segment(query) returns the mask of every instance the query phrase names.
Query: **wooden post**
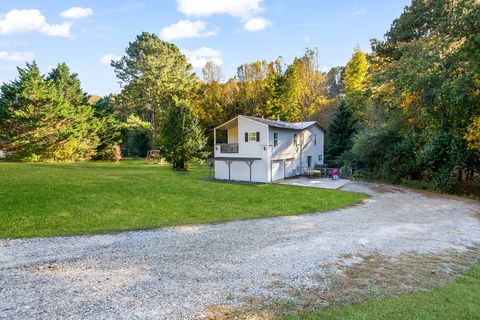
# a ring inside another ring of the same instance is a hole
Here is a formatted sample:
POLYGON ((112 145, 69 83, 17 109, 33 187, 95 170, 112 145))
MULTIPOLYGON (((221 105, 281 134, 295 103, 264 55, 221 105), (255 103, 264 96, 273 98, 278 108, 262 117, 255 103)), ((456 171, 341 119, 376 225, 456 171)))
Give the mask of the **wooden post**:
POLYGON ((229 181, 231 181, 231 167, 230 167, 232 162, 234 161, 231 160, 225 160, 226 164, 228 165, 229 175, 229 181))
POLYGON ((209 159, 209 180, 212 181, 212 166, 214 165, 214 161, 216 160, 213 159, 209 159))
POLYGON ((245 161, 249 167, 249 183, 252 183, 252 167, 254 160, 247 160, 245 161))

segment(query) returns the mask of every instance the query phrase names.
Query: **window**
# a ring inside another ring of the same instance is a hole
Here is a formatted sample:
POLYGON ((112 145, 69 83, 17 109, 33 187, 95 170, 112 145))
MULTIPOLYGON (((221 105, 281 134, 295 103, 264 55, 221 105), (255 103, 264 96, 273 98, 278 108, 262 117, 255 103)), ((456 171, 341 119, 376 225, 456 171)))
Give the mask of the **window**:
POLYGON ((318 156, 318 161, 322 161, 323 160, 323 156, 324 155, 320 154, 318 156))
POLYGON ((318 135, 314 134, 314 144, 316 147, 317 143, 317 136, 318 135))
POLYGON ((245 132, 245 142, 259 142, 260 140, 260 132, 245 132))
POLYGON ((274 147, 277 147, 278 145, 278 134, 279 133, 275 132, 273 134, 273 143, 274 147))
POLYGON ((293 142, 294 146, 297 146, 298 142, 298 139, 297 134, 294 134, 293 137, 293 142))

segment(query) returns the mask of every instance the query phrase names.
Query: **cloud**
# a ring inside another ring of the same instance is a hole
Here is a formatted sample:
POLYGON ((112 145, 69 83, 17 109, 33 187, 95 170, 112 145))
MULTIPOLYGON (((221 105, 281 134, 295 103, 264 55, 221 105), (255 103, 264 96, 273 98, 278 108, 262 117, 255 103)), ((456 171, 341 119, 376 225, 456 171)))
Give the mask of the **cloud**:
POLYGON ((188 16, 209 16, 215 14, 227 14, 231 16, 246 19, 250 18, 264 9, 261 6, 261 0, 177 0, 178 10, 188 16))
POLYGON ((70 22, 64 22, 61 24, 48 24, 45 18, 38 9, 24 10, 18 10, 14 9, 5 14, 1 20, 0 18, 0 34, 25 34, 34 32, 38 32, 50 36, 71 37, 70 30, 72 23, 70 22))
POLYGON ((107 65, 111 65, 110 64, 113 59, 115 61, 121 59, 121 56, 110 53, 108 53, 104 55, 100 58, 100 63, 107 65))
POLYGON ((4 60, 16 62, 23 62, 32 61, 34 58, 34 54, 31 52, 12 52, 0 51, 0 60, 4 60))
POLYGON ((211 61, 220 66, 223 64, 223 60, 221 58, 222 53, 218 50, 207 47, 202 47, 193 51, 186 50, 182 50, 182 53, 186 55, 188 59, 194 68, 203 68, 208 61, 211 61))
POLYGON ((264 18, 258 17, 254 17, 256 18, 249 19, 244 25, 244 29, 247 31, 253 32, 262 30, 272 25, 272 23, 268 20, 264 18))
POLYGON ((188 16, 207 17, 216 14, 225 14, 239 19, 244 25, 244 29, 248 31, 258 31, 272 25, 270 21, 257 15, 265 9, 261 5, 262 0, 177 0, 178 10, 188 16))
POLYGON ((60 16, 64 18, 75 19, 80 19, 93 15, 93 11, 91 8, 73 7, 68 9, 61 12, 60 16))
POLYGON ((207 27, 205 22, 200 20, 193 21, 187 20, 181 20, 176 23, 165 27, 161 29, 160 33, 160 37, 165 40, 171 40, 183 38, 209 37, 217 34, 217 31, 206 31, 207 27))

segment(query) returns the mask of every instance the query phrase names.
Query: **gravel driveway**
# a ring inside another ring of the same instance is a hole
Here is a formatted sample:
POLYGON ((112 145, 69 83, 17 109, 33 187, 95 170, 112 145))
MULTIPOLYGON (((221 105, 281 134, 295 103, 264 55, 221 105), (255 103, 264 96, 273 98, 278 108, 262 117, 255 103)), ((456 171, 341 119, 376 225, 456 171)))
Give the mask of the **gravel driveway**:
POLYGON ((345 254, 379 253, 392 255, 412 252, 438 254, 447 250, 466 250, 469 246, 480 243, 480 204, 452 197, 444 197, 420 193, 405 189, 370 184, 350 183, 342 189, 368 193, 372 196, 361 205, 324 213, 162 229, 147 231, 137 231, 106 235, 0 241, 0 319, 49 319, 53 318, 86 319, 124 318, 133 319, 200 319, 209 305, 239 305, 244 297, 286 297, 292 288, 310 288, 326 286, 315 276, 322 273, 321 264, 338 259, 345 254), (279 281, 289 285, 285 286, 271 285, 279 281))

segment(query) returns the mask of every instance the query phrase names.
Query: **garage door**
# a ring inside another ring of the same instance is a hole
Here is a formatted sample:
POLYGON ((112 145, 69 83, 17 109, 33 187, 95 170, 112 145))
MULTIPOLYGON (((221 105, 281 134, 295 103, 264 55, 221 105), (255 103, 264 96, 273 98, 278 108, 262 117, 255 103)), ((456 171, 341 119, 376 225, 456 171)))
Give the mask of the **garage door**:
POLYGON ((292 174, 293 169, 294 171, 294 160, 292 159, 288 159, 290 160, 285 160, 285 177, 290 177, 292 174))
POLYGON ((272 179, 273 181, 277 180, 284 179, 284 169, 283 160, 272 161, 272 179))

